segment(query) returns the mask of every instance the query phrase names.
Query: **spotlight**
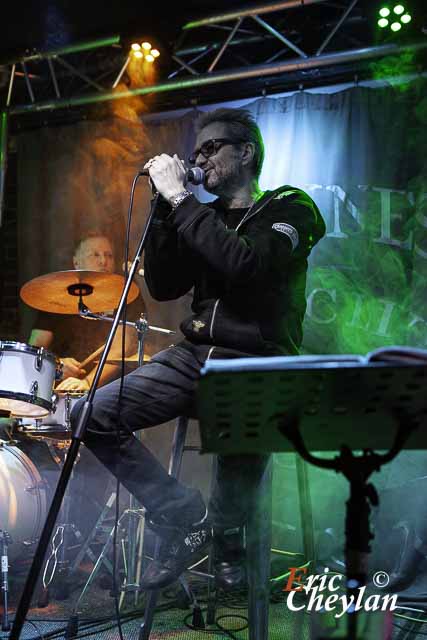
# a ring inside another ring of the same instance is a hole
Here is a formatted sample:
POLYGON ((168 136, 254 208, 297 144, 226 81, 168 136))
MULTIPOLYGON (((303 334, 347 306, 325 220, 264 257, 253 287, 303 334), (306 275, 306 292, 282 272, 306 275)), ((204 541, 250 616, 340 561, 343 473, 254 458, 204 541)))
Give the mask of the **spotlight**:
POLYGON ((412 21, 412 17, 402 4, 395 4, 391 12, 389 7, 385 6, 381 7, 378 12, 380 17, 377 21, 378 26, 383 29, 389 27, 393 32, 397 32, 401 30, 403 25, 407 24, 412 21), (397 19, 400 18, 400 21, 397 19))
POLYGON ((153 63, 160 55, 160 51, 152 46, 148 41, 145 41, 140 44, 136 43, 131 44, 130 54, 132 54, 134 58, 147 61, 149 63, 153 63))

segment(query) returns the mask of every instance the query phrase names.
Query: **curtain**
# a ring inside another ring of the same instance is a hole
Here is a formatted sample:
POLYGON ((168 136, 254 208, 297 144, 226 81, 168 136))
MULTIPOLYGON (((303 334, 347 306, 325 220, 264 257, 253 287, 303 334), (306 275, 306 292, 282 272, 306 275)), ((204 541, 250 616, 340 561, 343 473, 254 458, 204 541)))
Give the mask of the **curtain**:
MULTIPOLYGON (((422 98, 423 84, 414 83, 402 89, 357 87, 332 94, 300 92, 282 98, 262 98, 249 103, 247 107, 257 119, 265 141, 266 158, 261 178, 261 188, 273 188, 285 183, 306 189, 319 205, 327 223, 328 234, 311 255, 307 294, 307 309, 303 350, 312 353, 365 353, 374 348, 390 344, 427 345, 425 298, 427 256, 425 198, 426 105, 422 98)), ((114 238, 118 257, 122 255, 128 195, 133 175, 148 157, 162 152, 177 153, 186 159, 194 143, 194 124, 199 112, 194 108, 182 116, 138 121, 115 117, 99 121, 86 121, 67 126, 49 127, 20 134, 18 147, 20 280, 22 284, 36 275, 70 267, 73 244, 92 226, 105 226, 114 238)), ((149 205, 148 181, 143 179, 136 196, 131 249, 136 247, 149 205)), ((188 307, 188 300, 172 304, 166 313, 160 304, 149 304, 153 322, 162 321, 176 325, 176 320, 188 307)), ((25 337, 29 324, 28 313, 23 312, 22 333, 25 337)), ((196 195, 209 200, 212 196, 195 187, 196 195)), ((148 295, 141 280, 144 297, 148 295)))

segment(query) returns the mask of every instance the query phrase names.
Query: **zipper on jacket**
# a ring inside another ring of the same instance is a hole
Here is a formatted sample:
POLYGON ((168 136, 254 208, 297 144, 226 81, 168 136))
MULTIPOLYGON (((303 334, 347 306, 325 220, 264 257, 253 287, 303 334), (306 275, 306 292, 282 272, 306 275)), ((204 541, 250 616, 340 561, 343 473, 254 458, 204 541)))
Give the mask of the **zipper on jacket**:
POLYGON ((213 339, 213 328, 215 317, 217 310, 218 305, 220 301, 220 299, 217 299, 214 306, 212 317, 210 325, 209 334, 210 338, 213 339))
POLYGON ((235 231, 237 232, 241 227, 244 224, 250 219, 256 215, 268 204, 275 198, 277 194, 281 193, 281 188, 272 191, 266 198, 264 193, 264 196, 259 200, 255 203, 255 207, 250 209, 245 215, 236 227, 235 231), (258 204, 260 206, 257 208, 258 204))

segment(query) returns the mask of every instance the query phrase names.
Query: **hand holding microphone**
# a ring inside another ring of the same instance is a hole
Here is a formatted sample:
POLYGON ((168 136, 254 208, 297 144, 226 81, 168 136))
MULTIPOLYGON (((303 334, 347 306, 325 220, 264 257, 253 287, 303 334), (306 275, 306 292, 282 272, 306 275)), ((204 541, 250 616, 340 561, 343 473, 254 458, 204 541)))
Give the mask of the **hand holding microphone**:
POLYGON ((202 184, 204 180, 204 171, 198 167, 186 171, 183 161, 178 158, 177 153, 172 157, 166 154, 162 154, 151 159, 144 165, 144 169, 139 173, 142 175, 149 175, 157 190, 167 201, 171 203, 175 197, 184 191, 187 183, 202 184))

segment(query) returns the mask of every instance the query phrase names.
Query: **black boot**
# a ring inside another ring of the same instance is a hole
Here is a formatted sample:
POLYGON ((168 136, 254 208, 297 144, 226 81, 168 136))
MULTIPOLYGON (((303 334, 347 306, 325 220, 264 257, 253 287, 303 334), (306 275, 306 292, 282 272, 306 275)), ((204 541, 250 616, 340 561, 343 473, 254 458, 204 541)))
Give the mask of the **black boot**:
POLYGON ((214 570, 216 586, 225 590, 242 587, 246 587, 246 553, 244 543, 243 527, 229 528, 227 529, 214 527, 213 531, 214 553, 214 570))
POLYGON ((178 579, 185 569, 195 563, 199 558, 199 553, 209 545, 212 539, 211 526, 207 518, 207 510, 205 509, 204 514, 198 521, 186 524, 171 524, 163 518, 156 522, 148 518, 145 524, 161 538, 161 543, 159 557, 151 561, 141 577, 140 585, 143 589, 150 590, 166 587, 178 579))

